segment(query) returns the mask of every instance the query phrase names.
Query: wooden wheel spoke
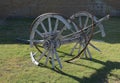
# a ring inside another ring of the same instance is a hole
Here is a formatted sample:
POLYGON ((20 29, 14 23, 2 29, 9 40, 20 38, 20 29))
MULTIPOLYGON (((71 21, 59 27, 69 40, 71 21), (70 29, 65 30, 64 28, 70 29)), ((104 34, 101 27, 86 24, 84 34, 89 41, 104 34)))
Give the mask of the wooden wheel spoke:
POLYGON ((86 50, 90 58, 92 59, 92 58, 89 48, 87 46, 86 50))
POLYGON ((43 34, 36 29, 35 31, 39 36, 43 37, 43 34))
MULTIPOLYGON (((84 47, 85 49, 85 43, 81 43, 82 50, 84 47)), ((87 57, 87 55, 86 48, 83 53, 84 53, 85 57, 87 57)))
POLYGON ((94 25, 92 24, 91 24, 87 26, 82 29, 83 31, 87 29, 92 27, 94 25))
POLYGON ((45 65, 47 65, 49 58, 51 54, 51 51, 49 51, 47 56, 46 59, 45 65))
POLYGON ((39 44, 43 44, 44 42, 44 40, 33 40, 34 43, 39 44))
POLYGON ((89 17, 86 17, 85 24, 84 22, 84 27, 86 27, 88 23, 89 19, 89 17))
POLYGON ((40 22, 41 25, 43 30, 44 30, 45 33, 47 33, 47 31, 45 25, 44 26, 43 22, 40 22))
POLYGON ((55 24, 54 29, 54 31, 55 33, 58 27, 59 21, 57 18, 55 24))
POLYGON ((57 60, 59 64, 60 68, 62 68, 61 62, 57 52, 55 48, 54 50, 53 50, 57 60))
POLYGON ((78 52, 79 54, 82 48, 82 45, 80 41, 79 45, 78 49, 79 47, 78 52))
POLYGON ((96 46, 91 43, 88 44, 96 50, 100 52, 102 51, 96 47, 96 46))
POLYGON ((48 20, 49 32, 53 31, 52 30, 52 26, 51 23, 52 25, 51 21, 51 17, 49 17, 48 20))
POLYGON ((51 52, 52 60, 52 68, 56 67, 55 66, 54 61, 54 50, 53 52, 54 48, 51 52))
POLYGON ((77 42, 76 43, 72 49, 70 53, 72 55, 74 51, 79 43, 79 41, 77 42))
POLYGON ((45 50, 42 54, 41 52, 40 58, 39 56, 38 61, 40 61, 41 60, 43 56, 45 56, 48 51, 49 50, 45 50))
POLYGON ((83 28, 82 21, 81 15, 79 18, 79 22, 78 20, 80 28, 83 28))
POLYGON ((56 38, 57 38, 61 36, 63 31, 66 29, 64 28, 62 28, 56 38))

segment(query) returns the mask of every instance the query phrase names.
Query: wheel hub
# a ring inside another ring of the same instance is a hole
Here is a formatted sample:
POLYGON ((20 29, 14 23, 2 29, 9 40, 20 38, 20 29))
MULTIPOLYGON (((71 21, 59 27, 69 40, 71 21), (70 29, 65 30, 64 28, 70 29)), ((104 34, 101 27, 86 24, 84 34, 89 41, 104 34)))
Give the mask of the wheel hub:
POLYGON ((49 33, 45 35, 44 34, 45 43, 44 41, 43 47, 48 50, 48 49, 52 49, 60 47, 61 43, 60 44, 60 39, 56 37, 58 37, 58 32, 53 32, 55 33, 51 32, 53 33, 49 33))

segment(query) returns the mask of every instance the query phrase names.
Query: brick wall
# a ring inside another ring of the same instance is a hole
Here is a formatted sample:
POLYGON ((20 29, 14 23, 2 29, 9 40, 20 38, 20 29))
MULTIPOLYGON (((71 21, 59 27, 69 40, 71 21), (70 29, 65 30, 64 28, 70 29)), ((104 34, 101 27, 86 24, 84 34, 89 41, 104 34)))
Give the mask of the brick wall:
POLYGON ((56 12, 61 13, 66 15, 70 15, 78 11, 86 10, 86 4, 88 3, 87 0, 86 1, 86 2, 83 0, 1 0, 0 3, 0 16, 29 16, 27 17, 32 16, 36 16, 43 13, 48 12, 56 12))
POLYGON ((116 9, 120 10, 120 0, 106 0, 104 1, 108 4, 106 5, 109 5, 116 9))
MULTIPOLYGON (((35 17, 43 13, 46 13, 46 12, 57 12, 57 13, 61 13, 64 14, 64 15, 69 16, 72 15, 74 13, 79 11, 91 11, 88 5, 91 3, 91 0, 0 0, 0 18, 4 18, 4 17, 10 17, 10 16, 24 16, 24 17, 35 17)), ((113 2, 109 2, 109 5, 111 5, 114 6, 116 3, 113 3, 114 2, 114 0, 110 0, 113 1, 113 2), (110 3, 112 3, 112 4, 110 4, 110 3), (113 5, 113 4, 115 4, 113 5)), ((119 8, 120 7, 119 4, 117 4, 118 6, 116 6, 116 9, 118 9, 119 10, 119 8)), ((117 0, 116 2, 120 2, 120 0, 117 0)), ((93 1, 93 0, 92 0, 93 1)), ((104 0, 103 0, 104 1, 104 0)), ((92 11, 93 12, 93 11, 92 11)))

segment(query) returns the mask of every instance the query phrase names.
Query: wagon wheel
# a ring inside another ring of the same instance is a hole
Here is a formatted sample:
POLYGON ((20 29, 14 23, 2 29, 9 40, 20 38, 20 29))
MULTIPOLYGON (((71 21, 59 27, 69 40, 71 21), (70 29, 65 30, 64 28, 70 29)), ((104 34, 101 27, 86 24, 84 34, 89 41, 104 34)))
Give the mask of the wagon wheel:
POLYGON ((54 13, 45 13, 47 14, 43 14, 37 17, 32 24, 32 30, 30 36, 30 45, 32 48, 36 48, 36 50, 32 50, 31 55, 32 62, 36 65, 39 65, 40 61, 42 62, 42 60, 40 59, 44 58, 46 59, 45 64, 46 66, 49 60, 50 62, 51 60, 52 66, 53 69, 55 66, 55 61, 57 61, 61 69, 62 67, 61 63, 56 49, 59 47, 60 47, 63 36, 68 34, 71 33, 71 30, 69 30, 71 26, 70 25, 68 22, 68 21, 58 14, 54 13), (67 31, 69 33, 64 33, 67 31), (44 48, 41 48, 42 47, 44 48))
MULTIPOLYGON (((90 56, 88 57, 92 58, 90 51, 88 47, 88 45, 92 46, 94 48, 99 51, 101 51, 99 49, 94 46, 94 45, 90 43, 91 38, 92 38, 94 26, 95 24, 94 17, 90 14, 86 12, 81 12, 77 13, 71 16, 70 19, 75 22, 72 23, 76 31, 76 32, 80 32, 79 35, 81 36, 82 40, 77 41, 73 47, 70 53, 72 56, 76 48, 77 50, 78 48, 78 52, 77 56, 76 56, 73 58, 69 60, 66 61, 69 62, 76 60, 78 58, 80 58, 81 54, 84 54, 85 58, 86 57, 90 56)), ((77 34, 76 36, 78 36, 77 34)))

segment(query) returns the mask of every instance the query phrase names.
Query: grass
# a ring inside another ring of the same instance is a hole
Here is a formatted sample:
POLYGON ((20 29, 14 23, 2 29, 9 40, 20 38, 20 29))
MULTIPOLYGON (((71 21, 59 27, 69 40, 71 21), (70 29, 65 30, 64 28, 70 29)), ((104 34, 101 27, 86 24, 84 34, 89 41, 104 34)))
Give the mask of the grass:
POLYGON ((99 40, 103 42, 93 41, 91 42, 93 43, 102 50, 102 53, 100 53, 91 48, 90 48, 93 58, 92 60, 86 59, 80 59, 73 63, 67 63, 63 61, 72 57, 67 55, 69 53, 70 49, 73 45, 74 44, 63 45, 59 50, 59 54, 61 58, 63 67, 63 69, 59 69, 59 67, 57 64, 55 70, 51 69, 51 65, 50 64, 46 67, 38 66, 33 65, 31 61, 29 53, 31 49, 29 45, 17 43, 16 38, 18 37, 26 39, 29 39, 29 35, 30 29, 29 27, 33 19, 7 19, 5 23, 5 25, 0 25, 0 82, 3 83, 120 83, 120 34, 120 26, 119 21, 120 23, 120 18, 112 17, 108 20, 109 21, 104 22, 106 34, 108 35, 104 38, 101 38, 100 35, 96 35, 93 40, 99 40))

